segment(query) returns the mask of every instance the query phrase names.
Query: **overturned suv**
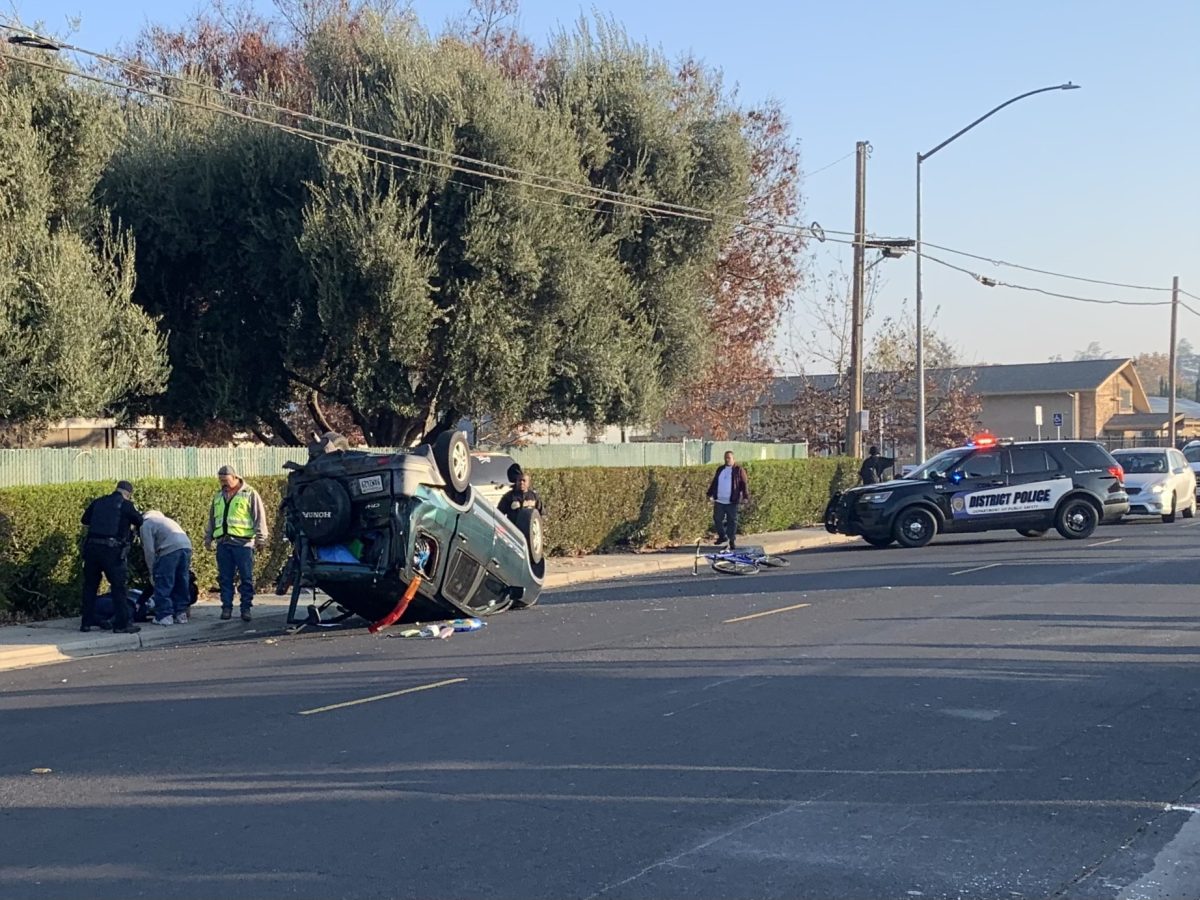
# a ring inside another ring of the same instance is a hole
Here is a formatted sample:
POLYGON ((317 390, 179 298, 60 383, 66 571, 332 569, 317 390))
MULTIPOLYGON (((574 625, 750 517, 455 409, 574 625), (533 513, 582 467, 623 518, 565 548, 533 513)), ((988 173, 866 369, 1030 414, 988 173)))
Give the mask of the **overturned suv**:
POLYGON ((323 607, 309 607, 307 620, 320 619, 320 611, 332 604, 339 608, 339 619, 352 614, 377 622, 393 612, 413 581, 418 580, 405 614, 406 619, 482 616, 536 604, 545 574, 542 521, 536 509, 525 509, 511 522, 493 503, 498 488, 490 474, 498 468, 489 456, 471 453, 463 432, 446 432, 433 443, 405 451, 385 453, 340 449, 314 454, 306 465, 291 463, 284 512, 285 529, 294 551, 287 578, 293 585, 289 621, 297 623, 296 609, 303 587, 321 589, 330 599, 323 607), (471 477, 477 468, 484 481, 471 477))
POLYGON ((1013 528, 1025 537, 1041 537, 1053 526, 1065 539, 1087 539, 1101 522, 1118 521, 1129 509, 1129 500, 1123 485, 1124 471, 1100 444, 1084 441, 1002 442, 982 434, 967 446, 944 451, 902 479, 850 489, 834 495, 825 511, 825 525, 828 532, 862 536, 871 545, 884 548, 894 542, 910 549, 927 545, 938 532, 976 532, 1013 528))

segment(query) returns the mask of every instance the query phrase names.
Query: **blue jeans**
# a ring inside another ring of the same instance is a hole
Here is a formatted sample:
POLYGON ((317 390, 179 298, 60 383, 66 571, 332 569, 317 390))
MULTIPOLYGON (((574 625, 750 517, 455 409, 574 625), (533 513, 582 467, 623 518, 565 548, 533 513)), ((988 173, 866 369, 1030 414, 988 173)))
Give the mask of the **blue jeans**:
POLYGON ((253 575, 254 550, 252 546, 244 546, 226 541, 222 541, 217 544, 216 555, 221 602, 223 609, 232 609, 234 596, 234 587, 235 575, 238 579, 242 611, 248 611, 252 607, 255 591, 253 575))
POLYGON ((180 549, 159 557, 155 561, 153 573, 155 617, 161 619, 173 613, 177 615, 188 612, 190 601, 190 585, 189 576, 191 565, 192 551, 188 549, 180 549))

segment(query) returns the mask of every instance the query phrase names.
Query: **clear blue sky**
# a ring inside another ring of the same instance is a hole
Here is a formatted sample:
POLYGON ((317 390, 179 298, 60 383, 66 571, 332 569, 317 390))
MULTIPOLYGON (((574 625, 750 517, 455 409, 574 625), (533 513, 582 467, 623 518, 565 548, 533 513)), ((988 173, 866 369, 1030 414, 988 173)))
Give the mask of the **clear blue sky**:
MULTIPOLYGON (((1177 273, 1186 289, 1200 296, 1200 182, 1196 169, 1200 127, 1200 4, 1190 0, 1055 0, 868 2, 665 0, 599 0, 588 6, 550 0, 523 0, 521 30, 539 41, 589 8, 615 16, 633 36, 661 47, 671 57, 690 52, 721 69, 748 103, 771 97, 781 101, 802 144, 805 170, 816 170, 852 151, 858 139, 873 144, 868 173, 868 230, 880 235, 913 236, 915 158, 997 104, 1027 90, 1074 80, 1083 90, 1040 94, 1007 108, 924 164, 924 240, 1004 260, 1101 279, 1167 287, 1177 273)), ((1168 350, 1169 309, 1095 306, 977 284, 968 277, 925 265, 926 308, 939 308, 935 324, 971 361, 1024 362, 1071 355, 1094 340, 1116 355, 1168 350)), ((81 19, 75 43, 109 49, 132 38, 147 21, 179 25, 199 6, 196 0, 14 0, 21 16, 63 30, 70 15, 81 19)), ((853 159, 806 178, 804 217, 830 229, 851 230, 853 223, 853 159)), ((989 276, 1066 293, 1111 299, 1164 300, 1170 295, 1119 290, 994 267, 929 250, 989 276)), ((884 263, 875 321, 914 295, 914 265, 911 258, 884 263)), ((466 8, 465 0, 414 0, 416 14, 434 30, 466 8)), ((813 254, 820 269, 849 262, 849 253, 826 244, 813 254)), ((1200 317, 1181 312, 1180 335, 1200 346, 1200 317)))

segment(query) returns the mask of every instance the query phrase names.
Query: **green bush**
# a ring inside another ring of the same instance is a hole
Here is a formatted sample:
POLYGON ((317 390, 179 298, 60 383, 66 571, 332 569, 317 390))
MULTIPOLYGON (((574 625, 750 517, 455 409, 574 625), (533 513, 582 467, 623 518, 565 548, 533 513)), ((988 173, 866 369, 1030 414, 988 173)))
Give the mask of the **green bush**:
MULTIPOLYGON (((610 551, 620 547, 655 548, 693 542, 711 530, 711 503, 704 497, 716 466, 630 468, 568 468, 530 471, 547 509, 547 550, 555 556, 610 551)), ((79 614, 81 588, 80 517, 90 500, 112 490, 111 483, 83 483, 0 490, 0 622, 79 614)), ((778 531, 819 522, 831 492, 854 482, 858 465, 849 458, 746 462, 751 498, 739 521, 742 532, 778 531)), ((209 507, 218 484, 212 479, 137 481, 135 501, 140 510, 157 509, 178 521, 193 539, 194 567, 203 591, 216 588, 215 556, 203 550, 202 540, 209 507)), ((271 547, 257 558, 256 575, 261 589, 269 589, 287 554, 278 517, 284 476, 249 479, 262 496, 271 520, 271 547)), ((131 583, 149 584, 139 545, 130 554, 131 583)))
MULTIPOLYGON (((613 468, 582 468, 530 470, 535 486, 545 501, 547 514, 546 541, 551 555, 566 555, 606 551, 625 546, 654 548, 693 542, 711 530, 712 508, 705 496, 716 466, 613 468)), ((746 462, 751 499, 741 518, 740 529, 745 532, 778 531, 819 522, 832 492, 857 482, 857 465, 855 460, 841 458, 746 462)))

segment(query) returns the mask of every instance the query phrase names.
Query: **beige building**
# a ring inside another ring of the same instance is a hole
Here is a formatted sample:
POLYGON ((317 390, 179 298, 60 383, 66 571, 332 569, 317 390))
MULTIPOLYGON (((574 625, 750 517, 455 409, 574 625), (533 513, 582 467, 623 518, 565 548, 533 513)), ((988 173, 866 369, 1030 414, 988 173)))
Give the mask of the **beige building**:
MULTIPOLYGON (((980 400, 979 428, 998 436, 1022 440, 1059 437, 1102 440, 1113 445, 1155 442, 1167 434, 1167 414, 1153 410, 1131 359, 1092 360, 964 367, 952 370, 928 371, 929 396, 936 397, 940 386, 963 385, 980 400), (1041 430, 1037 424, 1038 407, 1041 411, 1041 430)), ((786 421, 807 392, 845 390, 844 381, 832 375, 777 377, 762 405, 750 412, 751 434, 774 421, 786 421)), ((886 373, 870 373, 867 378, 868 398, 876 381, 897 377, 886 373)), ((826 424, 832 436, 838 438, 845 424, 840 419, 826 424)), ((1179 410, 1177 420, 1182 427, 1186 414, 1179 410)), ((900 455, 913 448, 897 447, 900 455)), ((810 436, 795 435, 790 439, 801 439, 810 436)))

